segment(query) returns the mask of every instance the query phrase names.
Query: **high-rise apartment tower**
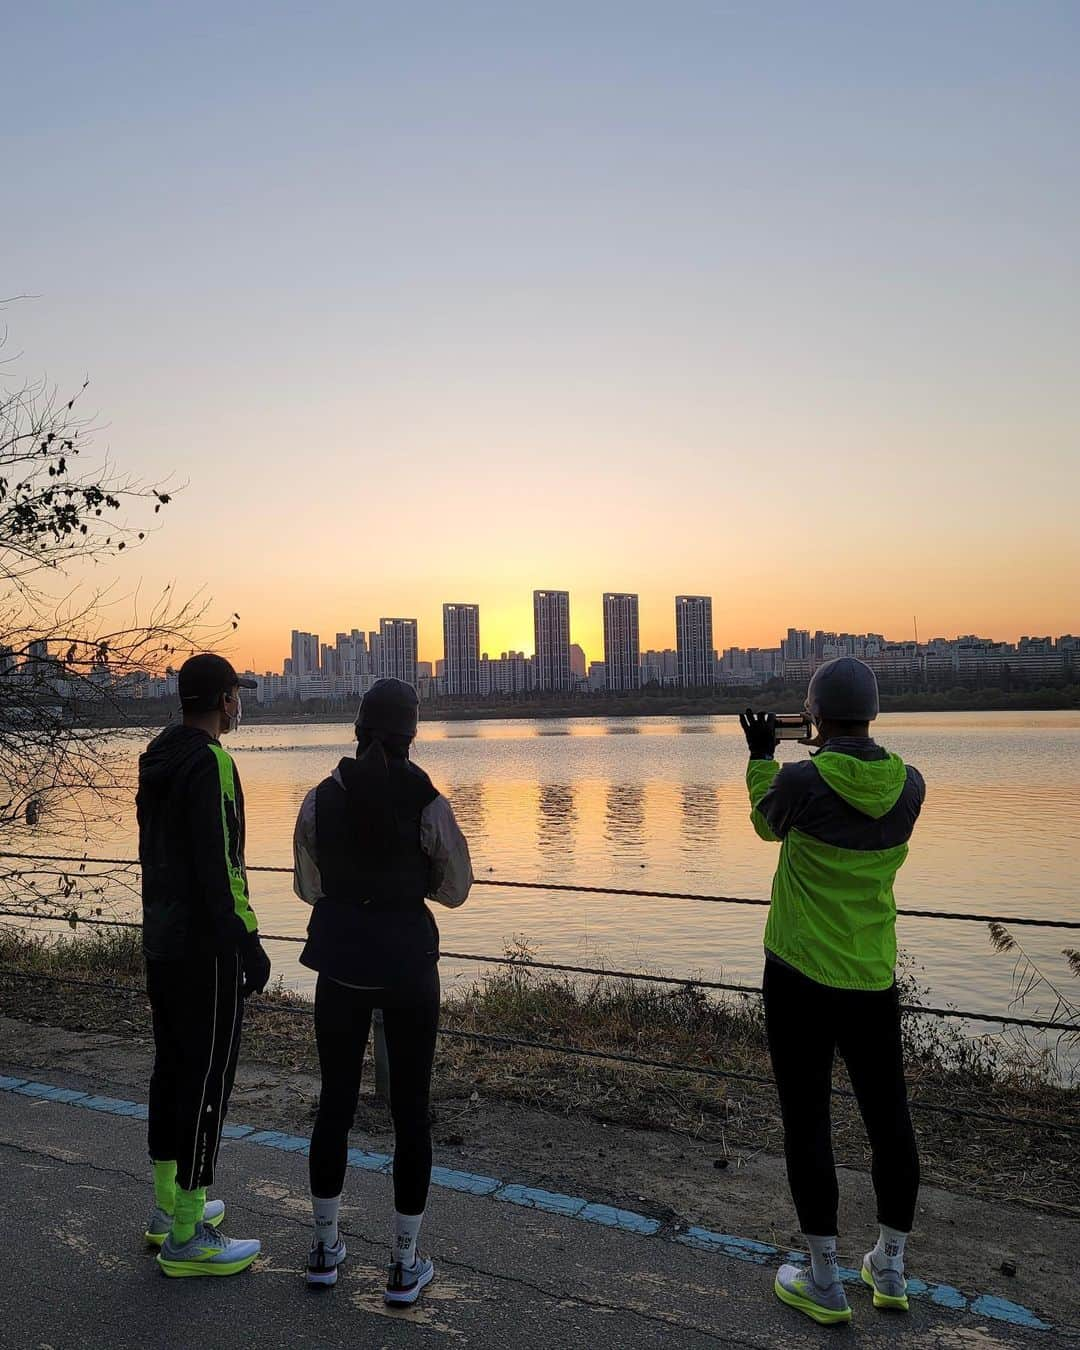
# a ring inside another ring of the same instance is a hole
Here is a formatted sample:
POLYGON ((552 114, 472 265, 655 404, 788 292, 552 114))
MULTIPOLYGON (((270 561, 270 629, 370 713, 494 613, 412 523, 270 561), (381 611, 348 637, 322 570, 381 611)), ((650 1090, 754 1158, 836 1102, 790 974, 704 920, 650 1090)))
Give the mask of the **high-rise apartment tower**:
POLYGON ((291 643, 292 673, 298 677, 302 677, 319 672, 320 667, 320 652, 319 635, 292 629, 291 643))
POLYGON ((475 604, 455 603, 443 603, 444 668, 445 692, 450 695, 474 695, 480 693, 479 606, 475 604))
POLYGON ((380 618, 379 640, 379 676, 399 679, 416 687, 417 675, 418 641, 417 620, 412 618, 380 618))
POLYGON ((605 680, 606 688, 611 691, 633 690, 640 688, 639 595, 624 593, 604 593, 603 598, 603 625, 605 680))
POLYGON ((538 590, 533 592, 534 608, 535 671, 537 689, 568 692, 573 686, 570 665, 569 591, 538 590))
POLYGON ((712 598, 708 596, 692 596, 682 595, 675 598, 676 643, 679 684, 684 687, 699 687, 713 684, 712 598))

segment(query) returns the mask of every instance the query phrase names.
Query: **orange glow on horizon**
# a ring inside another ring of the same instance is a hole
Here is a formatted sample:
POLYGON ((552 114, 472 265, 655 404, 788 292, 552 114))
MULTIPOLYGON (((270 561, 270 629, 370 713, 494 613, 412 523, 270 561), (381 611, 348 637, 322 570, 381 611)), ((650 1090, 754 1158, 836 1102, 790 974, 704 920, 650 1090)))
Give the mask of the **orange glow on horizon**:
MULTIPOLYGON (((844 621, 799 616, 770 618, 752 610, 739 613, 722 611, 714 594, 714 640, 718 653, 729 647, 776 647, 790 627, 842 632, 880 632, 890 641, 908 641, 914 636, 913 615, 895 614, 893 623, 885 616, 844 621)), ((323 623, 286 619, 276 622, 260 616, 250 623, 243 622, 233 641, 227 644, 231 659, 260 673, 281 671, 284 658, 288 655, 292 627, 318 633, 321 642, 333 644, 337 632, 351 630, 352 620, 323 623)), ((920 641, 936 637, 954 638, 968 633, 1014 643, 1021 635, 1057 637, 1080 626, 1075 621, 1070 625, 1063 610, 1055 623, 1053 613, 1044 614, 1041 625, 1007 613, 998 622, 985 618, 964 623, 958 618, 933 622, 930 615, 918 617, 920 641)), ((480 599, 480 650, 495 658, 510 650, 533 654, 531 594, 517 612, 492 605, 490 613, 480 599)), ((387 606, 379 613, 354 624, 365 633, 377 629, 379 617, 392 614, 418 618, 419 658, 433 663, 442 657, 441 601, 429 601, 422 606, 387 606)), ((603 634, 600 596, 583 596, 578 602, 571 592, 571 641, 582 646, 588 662, 603 660, 603 634)), ((641 650, 675 648, 674 595, 666 607, 660 597, 654 602, 641 601, 641 650)))

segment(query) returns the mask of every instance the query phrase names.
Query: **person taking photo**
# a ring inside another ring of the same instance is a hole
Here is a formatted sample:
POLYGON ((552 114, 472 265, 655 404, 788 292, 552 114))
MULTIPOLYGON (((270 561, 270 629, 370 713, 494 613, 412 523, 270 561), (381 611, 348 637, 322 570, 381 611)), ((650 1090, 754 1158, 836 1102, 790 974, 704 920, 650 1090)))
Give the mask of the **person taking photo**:
POLYGON ((240 689, 255 687, 219 655, 206 653, 190 657, 179 670, 178 687, 183 722, 167 726, 140 757, 136 800, 142 882, 143 940, 155 1049, 149 1096, 148 1144, 153 1164, 155 1207, 145 1233, 147 1243, 159 1248, 158 1264, 167 1276, 233 1275, 248 1267, 260 1251, 259 1241, 229 1239, 217 1230, 224 1216, 223 1202, 206 1199, 206 1188, 213 1183, 219 1145, 237 1063, 245 997, 266 987, 271 965, 261 945, 249 897, 244 855, 244 804, 239 774, 219 739, 240 722, 240 689))
POLYGON ((781 1107, 788 1178, 800 1225, 810 1249, 810 1266, 782 1265, 773 1284, 777 1297, 823 1324, 851 1321, 851 1310, 837 1272, 838 1191, 831 1140, 830 1095, 835 1052, 844 1059, 870 1142, 879 1231, 877 1244, 862 1260, 861 1279, 873 1289, 874 1307, 908 1310, 904 1247, 913 1223, 919 1183, 919 1159, 908 1106, 895 971, 896 953, 894 882, 924 800, 925 785, 919 772, 871 740, 869 726, 879 713, 879 694, 874 671, 856 658, 844 657, 822 664, 810 681, 806 706, 817 732, 812 759, 779 767, 774 758, 777 741, 775 716, 748 710, 740 717, 750 754, 747 776, 754 828, 761 838, 781 845, 766 928, 763 988, 767 1039, 781 1107))
POLYGON ((395 1135, 393 1179, 395 1209, 384 1299, 391 1304, 413 1304, 435 1273, 432 1261, 418 1252, 417 1239, 426 1206, 432 1165, 429 1097, 440 1005, 438 930, 425 898, 453 908, 465 902, 473 879, 468 847, 450 806, 408 754, 418 723, 418 698, 412 686, 397 679, 379 679, 364 696, 355 723, 356 757, 342 759, 331 775, 309 792, 300 809, 294 836, 294 890, 313 907, 301 963, 318 972, 314 1016, 322 1086, 309 1154, 314 1230, 305 1277, 311 1286, 333 1285, 347 1249, 337 1226, 350 1131, 357 1106, 363 1061, 373 1010, 382 1009, 389 1065, 390 1103, 395 1135))

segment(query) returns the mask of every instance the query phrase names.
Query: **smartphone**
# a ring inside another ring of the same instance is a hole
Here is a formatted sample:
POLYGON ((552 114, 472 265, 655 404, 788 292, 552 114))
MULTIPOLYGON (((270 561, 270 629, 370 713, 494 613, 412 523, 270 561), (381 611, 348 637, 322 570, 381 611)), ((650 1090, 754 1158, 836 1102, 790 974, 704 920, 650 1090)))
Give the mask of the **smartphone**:
POLYGON ((813 737, 813 726, 809 715, 802 713, 796 714, 776 714, 776 732, 778 740, 785 741, 807 741, 813 737))

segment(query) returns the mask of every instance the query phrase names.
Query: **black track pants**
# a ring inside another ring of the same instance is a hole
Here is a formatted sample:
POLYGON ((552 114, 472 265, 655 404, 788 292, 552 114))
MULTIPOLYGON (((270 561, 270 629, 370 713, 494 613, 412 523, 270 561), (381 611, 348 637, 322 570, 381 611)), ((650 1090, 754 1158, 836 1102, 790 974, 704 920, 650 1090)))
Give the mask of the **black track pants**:
POLYGON ((217 956, 171 962, 147 961, 147 989, 151 1005, 155 1046, 155 1060, 149 1090, 149 1151, 153 1160, 177 1160, 177 1185, 187 1191, 212 1184, 220 1138, 235 1073, 243 1017, 242 966, 238 952, 217 956))
POLYGON ((413 1216, 425 1210, 432 1163, 429 1099, 440 1004, 440 988, 437 968, 413 988, 400 990, 360 990, 341 985, 320 974, 315 996, 315 1028, 322 1080, 318 1111, 312 1135, 309 1160, 311 1191, 316 1197, 337 1197, 343 1190, 349 1135, 356 1112, 364 1053, 374 1008, 382 1008, 389 1064, 391 1108, 395 1133, 393 1176, 396 1211, 413 1216))
POLYGON ((871 1145, 873 1178, 879 1222, 906 1233, 912 1229, 919 1185, 919 1159, 907 1101, 896 986, 880 991, 841 990, 824 986, 771 959, 765 965, 763 988, 767 1035, 783 1120, 788 1179, 803 1233, 830 1237, 838 1232, 838 1193, 831 1139, 830 1092, 835 1049, 844 1059, 871 1145))

